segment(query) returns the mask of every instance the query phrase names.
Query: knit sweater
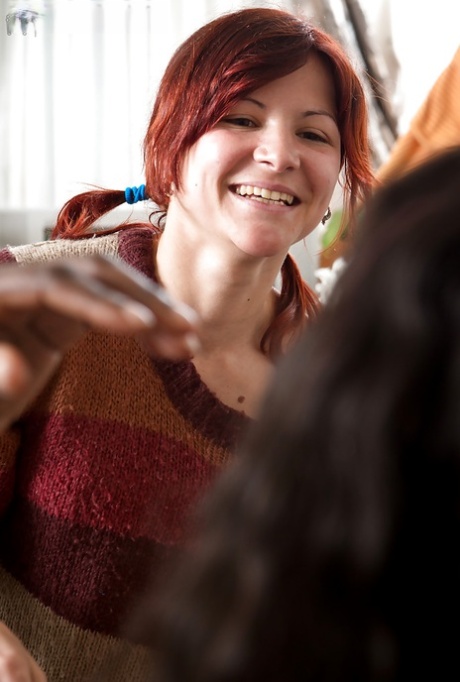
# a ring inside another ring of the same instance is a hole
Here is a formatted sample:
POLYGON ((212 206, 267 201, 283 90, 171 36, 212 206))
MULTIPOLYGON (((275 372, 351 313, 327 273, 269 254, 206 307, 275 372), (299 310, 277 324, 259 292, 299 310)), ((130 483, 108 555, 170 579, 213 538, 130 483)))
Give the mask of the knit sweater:
MULTIPOLYGON (((0 618, 16 633, 46 672, 49 682, 94 680, 129 681, 145 680, 150 663, 146 650, 119 635, 129 609, 155 575, 169 549, 180 543, 194 504, 227 461, 249 419, 221 403, 204 384, 191 361, 173 362, 149 357, 135 339, 101 332, 90 332, 66 354, 59 369, 40 396, 9 432, 0 437, 0 618)), ((127 228, 113 234, 77 240, 59 240, 0 250, 0 263, 13 260, 22 263, 98 252, 123 260, 149 277, 154 278, 154 234, 149 229, 127 228)))

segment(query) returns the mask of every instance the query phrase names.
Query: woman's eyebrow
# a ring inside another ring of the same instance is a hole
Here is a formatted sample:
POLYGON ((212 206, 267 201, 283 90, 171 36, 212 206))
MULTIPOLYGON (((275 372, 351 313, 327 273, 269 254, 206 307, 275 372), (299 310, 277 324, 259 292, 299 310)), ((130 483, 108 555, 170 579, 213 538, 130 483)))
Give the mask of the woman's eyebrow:
MULTIPOLYGON (((333 114, 332 114, 326 110, 320 109, 314 109, 308 110, 302 112, 301 116, 305 118, 318 115, 326 116, 332 119, 336 124, 336 119, 333 114)), ((240 101, 245 101, 253 103, 261 109, 267 109, 266 105, 262 102, 252 97, 245 97, 240 101)))
POLYGON ((336 124, 336 120, 335 116, 328 111, 326 110, 319 109, 317 110, 308 110, 302 113, 303 118, 304 117, 309 117, 318 115, 330 117, 336 124))
POLYGON ((240 101, 245 101, 254 103, 257 106, 262 109, 266 109, 266 105, 261 102, 258 100, 251 97, 245 97, 240 101))

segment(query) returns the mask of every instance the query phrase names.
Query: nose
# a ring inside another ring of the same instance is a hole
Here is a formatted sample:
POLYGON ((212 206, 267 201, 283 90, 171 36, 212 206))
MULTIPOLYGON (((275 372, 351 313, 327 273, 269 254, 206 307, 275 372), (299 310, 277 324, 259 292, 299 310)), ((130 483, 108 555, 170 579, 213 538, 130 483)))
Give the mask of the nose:
POLYGON ((253 154, 255 161, 266 165, 276 172, 282 172, 298 168, 300 163, 300 159, 296 144, 291 135, 281 127, 276 126, 268 130, 261 131, 253 154))

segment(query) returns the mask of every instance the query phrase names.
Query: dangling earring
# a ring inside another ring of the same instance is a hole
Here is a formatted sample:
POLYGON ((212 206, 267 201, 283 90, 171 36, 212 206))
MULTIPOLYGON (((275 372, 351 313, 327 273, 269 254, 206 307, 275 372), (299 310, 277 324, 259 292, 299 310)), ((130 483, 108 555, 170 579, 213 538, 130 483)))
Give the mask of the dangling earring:
POLYGON ((322 219, 321 218, 321 223, 324 225, 330 219, 332 214, 331 211, 330 207, 328 207, 326 212, 322 219))

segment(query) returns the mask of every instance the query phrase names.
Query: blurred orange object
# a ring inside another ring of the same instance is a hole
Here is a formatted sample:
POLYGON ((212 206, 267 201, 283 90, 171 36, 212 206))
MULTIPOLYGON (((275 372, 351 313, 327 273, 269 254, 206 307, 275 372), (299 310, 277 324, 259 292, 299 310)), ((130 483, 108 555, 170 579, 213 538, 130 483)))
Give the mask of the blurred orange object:
POLYGON ((388 158, 377 171, 376 175, 378 180, 382 182, 398 177, 436 153, 452 146, 460 145, 460 46, 450 63, 435 82, 423 103, 410 123, 409 130, 397 140, 388 158))

